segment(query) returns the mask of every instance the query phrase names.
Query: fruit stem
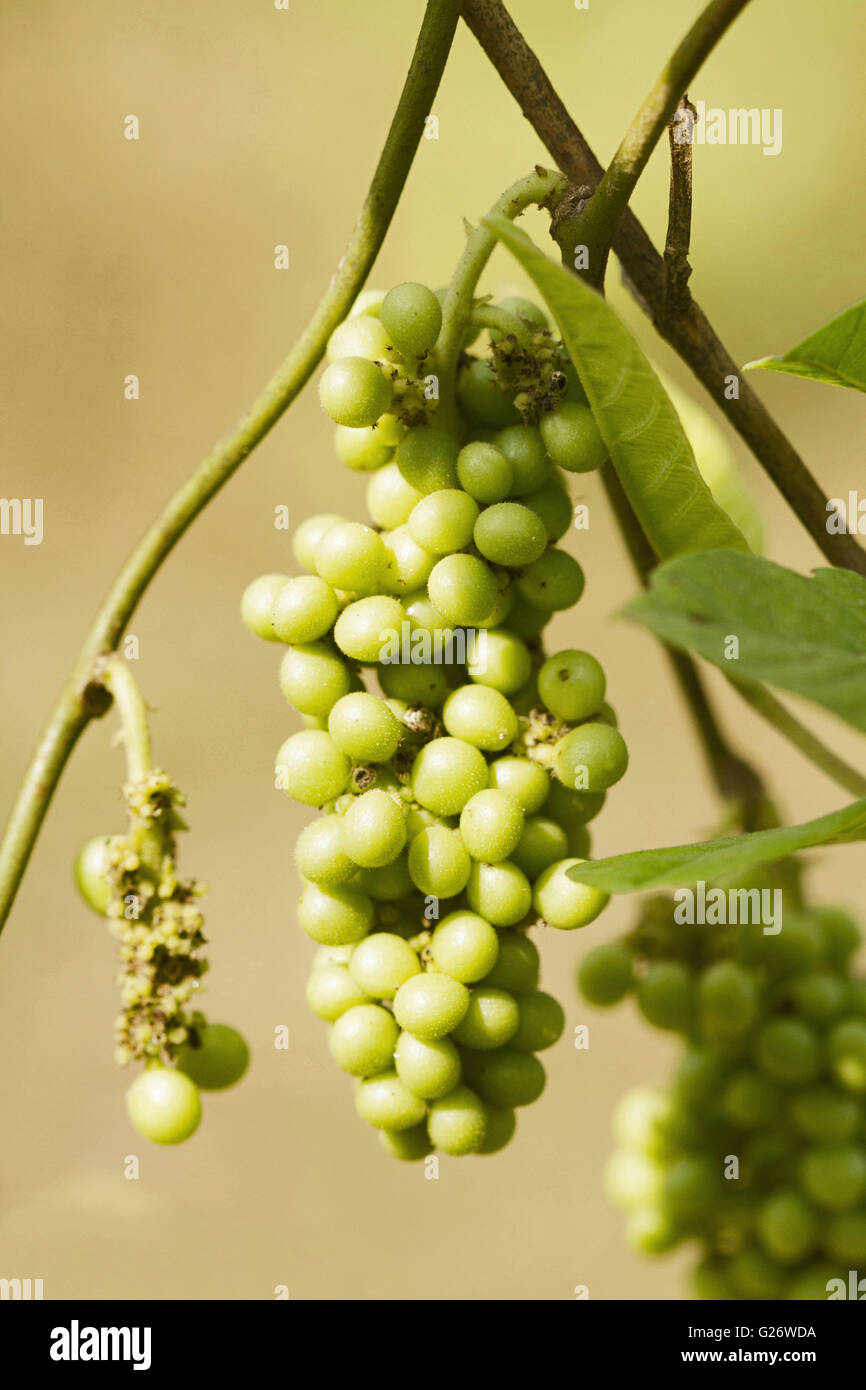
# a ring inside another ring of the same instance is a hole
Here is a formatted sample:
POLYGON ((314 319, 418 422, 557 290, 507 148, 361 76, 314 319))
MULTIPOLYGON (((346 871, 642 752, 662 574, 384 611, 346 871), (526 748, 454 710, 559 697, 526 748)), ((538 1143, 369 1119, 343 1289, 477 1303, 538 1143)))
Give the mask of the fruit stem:
POLYGON ((142 782, 151 770, 151 752, 147 708, 128 664, 119 655, 115 654, 105 660, 103 667, 103 683, 113 696, 120 717, 122 734, 125 749, 129 783, 142 782))
MULTIPOLYGON (((496 237, 482 226, 471 231, 448 287, 443 307, 443 322, 437 344, 437 357, 440 368, 440 406, 445 424, 449 425, 456 410, 454 399, 457 366, 466 329, 473 311, 473 298, 478 281, 496 244, 496 237)), ((490 215, 503 215, 513 220, 529 206, 554 204, 566 189, 567 183, 561 174, 537 167, 532 173, 519 180, 505 191, 490 210, 490 215)))
POLYGON ((116 647, 145 590, 181 536, 275 424, 303 388, 323 356, 331 333, 347 314, 364 283, 385 238, 429 115, 451 46, 461 7, 460 0, 428 0, 410 67, 371 185, 346 249, 324 295, 293 349, 235 428, 221 440, 176 493, 133 552, 117 578, 85 642, 73 672, 63 688, 41 736, 13 808, 0 849, 0 931, 7 917, 52 797, 73 748, 90 720, 104 713, 109 703, 94 668, 98 660, 116 647))

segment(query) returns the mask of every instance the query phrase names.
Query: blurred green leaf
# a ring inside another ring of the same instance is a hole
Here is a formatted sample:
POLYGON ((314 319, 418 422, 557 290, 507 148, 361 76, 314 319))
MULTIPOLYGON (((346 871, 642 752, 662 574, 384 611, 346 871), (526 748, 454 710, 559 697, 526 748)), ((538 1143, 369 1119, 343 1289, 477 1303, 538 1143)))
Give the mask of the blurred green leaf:
POLYGON ((699 471, 679 417, 645 355, 604 299, 579 279, 549 260, 522 230, 505 217, 486 217, 483 224, 505 243, 535 283, 557 323, 623 487, 645 533, 660 559, 690 550, 725 547, 746 551, 747 541, 722 508, 718 506, 699 471))
POLYGON ((845 570, 820 570, 810 579, 760 557, 724 551, 689 554, 666 562, 652 573, 649 590, 633 599, 620 611, 674 646, 700 654, 735 678, 771 684, 817 702, 860 730, 866 731, 866 579, 845 570), (738 657, 725 656, 733 636, 738 640, 738 657))
POLYGON ((761 368, 799 376, 829 384, 866 391, 866 300, 861 300, 834 318, 799 344, 783 354, 770 356, 747 363, 745 369, 761 368))
POLYGON ((797 826, 778 828, 691 844, 641 851, 583 863, 568 870, 570 878, 610 893, 626 893, 665 886, 689 884, 699 880, 711 881, 737 874, 781 859, 792 853, 812 847, 866 838, 866 799, 861 799, 842 809, 797 826))

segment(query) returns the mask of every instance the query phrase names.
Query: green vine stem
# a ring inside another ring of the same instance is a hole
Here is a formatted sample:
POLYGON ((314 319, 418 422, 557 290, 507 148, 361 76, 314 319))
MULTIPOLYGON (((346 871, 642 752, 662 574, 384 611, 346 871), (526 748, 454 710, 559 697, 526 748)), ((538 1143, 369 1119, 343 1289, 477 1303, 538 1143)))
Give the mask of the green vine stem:
POLYGON ((652 152, 668 126, 684 93, 710 53, 747 4, 749 0, 711 0, 674 52, 639 110, 585 209, 571 224, 568 233, 571 252, 578 242, 588 248, 587 280, 598 286, 603 283, 606 262, 617 227, 637 182, 652 152))
POLYGON ((130 783, 142 782, 151 770, 151 752, 147 713, 147 709, 128 664, 116 654, 107 658, 102 669, 103 684, 113 697, 121 722, 121 732, 126 755, 128 779, 130 783))
POLYGON ((731 683, 745 701, 829 778, 858 798, 866 797, 866 777, 851 767, 814 735, 794 716, 763 686, 729 677, 731 683))
MULTIPOLYGON (((466 327, 473 312, 473 298, 478 281, 496 245, 496 238, 483 226, 471 231, 448 288, 443 308, 443 321, 437 345, 437 355, 440 371, 440 402, 447 415, 453 408, 453 395, 457 366, 466 327)), ((566 189, 566 181, 561 174, 537 167, 532 173, 519 180, 503 193, 491 209, 491 215, 498 214, 514 219, 530 205, 546 206, 556 202, 566 189)))
POLYGON ((470 322, 482 328, 492 329, 503 335, 512 335, 523 346, 528 346, 531 340, 531 329, 523 320, 506 310, 491 304, 484 304, 475 306, 470 315, 470 322))
POLYGON ((345 252, 324 295, 296 344, 236 427, 217 444, 172 499, 129 557, 102 606, 43 732, 13 808, 0 849, 0 930, 8 915, 57 783, 80 735, 91 719, 104 713, 110 703, 98 669, 99 660, 114 649, 148 585, 180 537, 274 425, 303 388, 323 356, 331 332, 348 313, 378 254, 402 191, 447 60, 460 11, 460 0, 428 0, 410 68, 368 193, 345 252))

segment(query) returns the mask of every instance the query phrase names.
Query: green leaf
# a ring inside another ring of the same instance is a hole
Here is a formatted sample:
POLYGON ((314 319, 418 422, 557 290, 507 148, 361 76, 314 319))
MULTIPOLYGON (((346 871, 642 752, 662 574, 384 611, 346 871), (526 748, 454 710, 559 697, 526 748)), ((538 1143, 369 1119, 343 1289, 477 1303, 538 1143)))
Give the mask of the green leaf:
POLYGON ((486 217, 483 224, 506 244, 537 286, 555 320, 576 369, 615 468, 643 529, 660 559, 703 548, 749 549, 743 535, 713 498, 696 465, 692 450, 676 411, 644 353, 600 294, 543 255, 524 232, 503 216, 486 217))
POLYGON ((761 557, 724 551, 706 552, 677 557, 655 569, 648 590, 631 600, 620 612, 644 625, 658 637, 684 650, 697 652, 735 678, 774 685, 822 705, 861 731, 866 731, 866 579, 849 571, 824 569, 809 579, 761 557), (738 657, 729 659, 725 654, 732 636, 738 639, 738 657))
POLYGON ((844 311, 796 346, 783 354, 767 357, 747 363, 745 369, 761 368, 795 375, 829 384, 866 391, 866 300, 862 300, 844 311))
POLYGON ((866 798, 817 819, 797 826, 777 828, 686 845, 640 851, 581 864, 567 871, 571 878, 611 893, 625 893, 666 886, 684 886, 698 880, 711 881, 729 877, 781 859, 794 852, 812 847, 866 838, 866 798))

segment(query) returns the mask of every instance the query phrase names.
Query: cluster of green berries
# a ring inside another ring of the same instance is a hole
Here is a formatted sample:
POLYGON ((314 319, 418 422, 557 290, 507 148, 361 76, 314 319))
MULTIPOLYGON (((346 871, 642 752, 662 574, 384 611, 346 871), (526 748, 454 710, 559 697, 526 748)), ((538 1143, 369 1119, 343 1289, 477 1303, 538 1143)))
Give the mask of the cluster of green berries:
POLYGON ((194 1134, 201 1117, 200 1089, 222 1089, 240 1079, 248 1063, 248 1049, 241 1035, 226 1025, 208 1024, 203 1014, 190 1008, 206 970, 204 920, 198 903, 204 889, 200 881, 179 879, 176 868, 175 833, 183 824, 176 810, 183 797, 164 772, 156 771, 124 789, 129 815, 127 834, 97 837, 85 843, 75 860, 74 877, 84 902, 105 919, 118 944, 122 1010, 115 1021, 116 1059, 121 1065, 140 1060, 146 1065, 127 1092, 127 1108, 134 1126, 146 1138, 165 1145, 179 1142, 194 1134))
MULTIPOLYGON (((323 811, 300 835, 295 856, 303 885, 297 919, 318 947, 307 989, 310 1008, 330 1026, 329 1047, 338 1065, 356 1079, 356 1108, 397 1158, 495 1152, 509 1140, 517 1108, 539 1097, 546 1077, 536 1054, 557 1041, 565 1024, 561 1006, 538 988, 539 956, 528 930, 539 923, 566 930, 586 926, 603 909, 607 896, 568 877, 589 852, 588 824, 627 767, 627 750, 605 695, 605 673, 590 653, 568 649, 545 659, 540 634, 553 613, 573 606, 585 586, 580 565, 555 543, 568 531, 573 509, 560 470, 583 471, 602 463, 605 450, 586 403, 561 398, 569 383, 563 372, 556 405, 535 424, 525 422, 489 358, 464 358, 458 379, 459 426, 445 430, 421 386, 436 378, 436 342, 443 321, 439 298, 423 285, 409 284, 370 298, 334 333, 319 398, 337 426, 336 451, 351 468, 371 473, 366 498, 372 526, 330 514, 311 517, 293 532, 294 555, 304 575, 268 574, 252 582, 242 597, 242 619, 256 635, 284 645, 279 686, 307 727, 289 737, 276 755, 276 784, 298 802, 323 811)), ((504 309, 534 331, 539 380, 549 392, 553 341, 537 306, 511 301, 504 309)), ((520 380, 524 406, 533 397, 524 363, 520 380)))
POLYGON ((702 1256, 694 1274, 697 1295, 706 1299, 826 1299, 836 1280, 866 1263, 866 981, 854 977, 850 963, 860 941, 858 926, 844 910, 830 907, 786 912, 779 934, 765 934, 760 925, 727 927, 673 925, 671 900, 655 899, 630 938, 592 949, 579 966, 579 987, 589 1002, 606 1007, 633 993, 642 1014, 653 1026, 680 1034, 687 1044, 671 1085, 665 1089, 639 1088, 626 1095, 615 1116, 618 1145, 606 1173, 609 1198, 626 1210, 628 1240, 641 1253, 662 1254, 684 1241, 696 1242, 702 1256))

